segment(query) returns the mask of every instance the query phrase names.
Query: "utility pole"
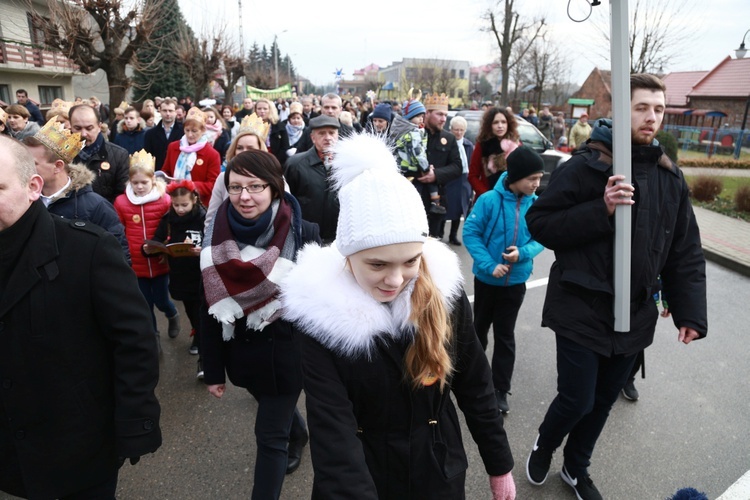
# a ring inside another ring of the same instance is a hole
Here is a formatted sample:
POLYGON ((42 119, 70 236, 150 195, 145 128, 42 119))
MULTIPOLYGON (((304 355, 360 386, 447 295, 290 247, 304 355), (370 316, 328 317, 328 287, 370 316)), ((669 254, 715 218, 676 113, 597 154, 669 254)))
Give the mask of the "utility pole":
POLYGON ((245 50, 243 32, 242 9, 242 0, 238 0, 239 14, 239 30, 240 52, 241 54, 243 71, 242 72, 241 83, 243 99, 247 96, 247 92, 245 72, 245 66, 244 62, 245 56, 245 50))
POLYGON ((277 36, 278 35, 274 34, 274 41, 273 48, 274 52, 275 70, 275 88, 278 88, 279 84, 278 69, 278 55, 277 36))

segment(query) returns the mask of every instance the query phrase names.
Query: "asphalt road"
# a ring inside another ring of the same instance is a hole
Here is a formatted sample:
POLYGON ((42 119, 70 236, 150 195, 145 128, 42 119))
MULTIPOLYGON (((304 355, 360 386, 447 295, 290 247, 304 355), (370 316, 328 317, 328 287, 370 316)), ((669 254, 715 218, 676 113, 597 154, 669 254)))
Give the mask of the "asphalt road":
MULTIPOLYGON (((685 346, 677 342, 677 332, 670 319, 659 319, 656 340, 646 353, 647 379, 635 382, 642 398, 634 404, 621 399, 615 406, 594 453, 590 475, 606 499, 664 500, 681 487, 693 486, 715 499, 750 468, 750 364, 746 353, 750 312, 748 305, 750 279, 708 263, 709 338, 685 346)), ((125 465, 120 473, 119 499, 238 499, 250 497, 255 450, 253 431, 255 403, 246 391, 230 386, 222 400, 214 399, 195 378, 196 357, 188 354, 187 322, 177 340, 165 338, 158 395, 162 405, 163 446, 155 454, 145 457, 135 466, 125 465)), ((561 450, 554 456, 551 474, 543 487, 531 487, 525 477, 525 459, 548 405, 555 394, 555 353, 553 332, 539 326, 545 288, 544 284, 529 289, 517 323, 517 361, 506 427, 516 462, 514 471, 519 499, 571 499, 576 497, 557 475, 562 464, 561 450)), ((467 499, 491 499, 486 473, 468 431, 463 432, 470 463, 467 480, 467 499)), ((301 467, 286 479, 282 499, 309 499, 312 481, 310 457, 306 447, 301 467)), ((553 255, 547 250, 537 258, 532 282, 546 278, 553 255)), ((458 249, 465 272, 467 294, 473 294, 471 260, 462 247, 458 249)), ((160 329, 166 332, 166 320, 160 318, 160 329)), ((299 404, 304 413, 304 395, 299 404)))

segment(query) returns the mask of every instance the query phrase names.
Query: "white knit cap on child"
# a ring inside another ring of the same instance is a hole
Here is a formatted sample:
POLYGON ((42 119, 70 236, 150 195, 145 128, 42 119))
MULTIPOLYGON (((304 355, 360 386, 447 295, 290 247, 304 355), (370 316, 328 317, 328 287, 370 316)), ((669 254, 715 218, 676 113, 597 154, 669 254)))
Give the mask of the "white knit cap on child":
POLYGON ((400 172, 390 149, 380 138, 366 134, 361 134, 339 141, 335 147, 332 171, 339 198, 340 208, 335 245, 345 257, 366 249, 397 243, 424 242, 428 235, 428 224, 425 209, 421 197, 415 188, 400 172))

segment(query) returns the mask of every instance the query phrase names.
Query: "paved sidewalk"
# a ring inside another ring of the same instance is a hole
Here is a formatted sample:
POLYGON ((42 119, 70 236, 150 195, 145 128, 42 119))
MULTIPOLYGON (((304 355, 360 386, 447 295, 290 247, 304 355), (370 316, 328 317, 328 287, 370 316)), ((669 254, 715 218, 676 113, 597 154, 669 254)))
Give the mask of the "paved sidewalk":
POLYGON ((707 258, 739 273, 750 276, 750 223, 742 220, 736 219, 699 207, 693 207, 695 212, 701 235, 703 248, 707 258))
POLYGON ((716 176, 745 177, 750 177, 750 170, 746 169, 715 168, 696 167, 680 167, 685 176, 697 176, 701 175, 716 176))

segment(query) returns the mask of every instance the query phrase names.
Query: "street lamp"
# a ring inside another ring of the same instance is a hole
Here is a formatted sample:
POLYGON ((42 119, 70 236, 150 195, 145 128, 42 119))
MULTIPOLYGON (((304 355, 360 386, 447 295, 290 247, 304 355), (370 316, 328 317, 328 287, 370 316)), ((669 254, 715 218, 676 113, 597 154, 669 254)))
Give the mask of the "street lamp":
MULTIPOLYGON (((275 88, 278 88, 279 84, 278 67, 278 51, 279 53, 277 42, 277 36, 278 35, 274 34, 274 44, 275 78, 275 88)), ((287 32, 287 30, 284 30, 280 33, 282 34, 287 32)))
POLYGON ((750 33, 750 30, 748 30, 743 37, 742 41, 738 49, 735 49, 736 56, 739 60, 740 59, 744 58, 747 52, 747 49, 745 49, 745 39, 748 33, 750 33))

